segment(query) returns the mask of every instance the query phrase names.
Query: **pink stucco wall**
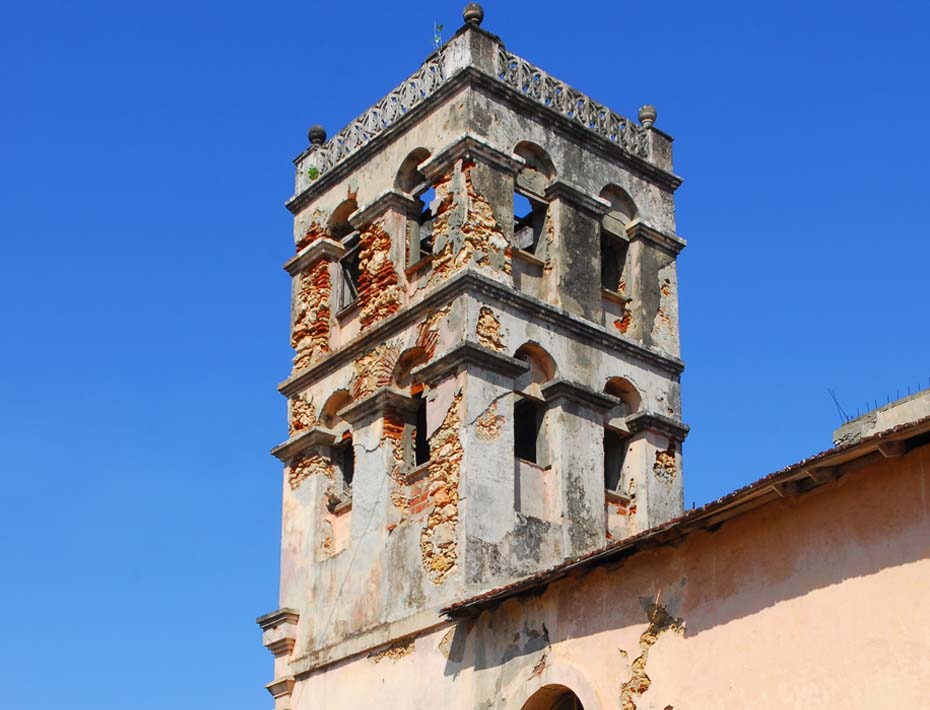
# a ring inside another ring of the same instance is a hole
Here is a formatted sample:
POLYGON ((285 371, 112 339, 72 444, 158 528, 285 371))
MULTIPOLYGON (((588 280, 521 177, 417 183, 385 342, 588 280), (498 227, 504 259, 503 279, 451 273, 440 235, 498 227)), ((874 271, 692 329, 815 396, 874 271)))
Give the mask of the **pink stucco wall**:
POLYGON ((555 582, 543 594, 512 599, 474 619, 442 627, 386 652, 353 657, 299 679, 292 697, 293 710, 382 707, 401 708, 520 708, 536 689, 548 684, 563 684, 575 690, 586 710, 655 709, 915 708, 930 706, 930 445, 896 459, 876 459, 837 481, 802 496, 784 499, 727 522, 715 532, 696 532, 676 547, 662 547, 555 582), (647 613, 665 623, 650 629, 647 613), (670 616, 656 615, 656 604, 670 616))

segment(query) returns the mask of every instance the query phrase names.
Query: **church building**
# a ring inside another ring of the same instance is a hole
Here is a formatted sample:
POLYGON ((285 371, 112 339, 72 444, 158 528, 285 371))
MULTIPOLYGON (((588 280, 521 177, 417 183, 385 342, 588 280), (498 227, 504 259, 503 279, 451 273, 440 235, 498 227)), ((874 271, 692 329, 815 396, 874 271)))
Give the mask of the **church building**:
POLYGON ((682 420, 676 259, 686 243, 676 232, 671 138, 658 127, 655 107, 642 106, 635 121, 619 115, 505 48, 501 39, 482 28, 483 10, 474 2, 465 8, 463 27, 394 90, 330 139, 318 125, 309 130, 309 147, 296 158, 296 190, 286 205, 294 215, 295 254, 284 266, 292 281, 291 334, 293 370, 279 388, 288 401, 288 438, 272 450, 284 466, 279 609, 257 619, 275 664, 268 688, 276 710, 364 710, 372 706, 416 710, 642 710, 929 707, 930 686, 930 395, 914 398, 843 427, 835 447, 686 514, 682 498, 682 446, 690 429, 682 420))

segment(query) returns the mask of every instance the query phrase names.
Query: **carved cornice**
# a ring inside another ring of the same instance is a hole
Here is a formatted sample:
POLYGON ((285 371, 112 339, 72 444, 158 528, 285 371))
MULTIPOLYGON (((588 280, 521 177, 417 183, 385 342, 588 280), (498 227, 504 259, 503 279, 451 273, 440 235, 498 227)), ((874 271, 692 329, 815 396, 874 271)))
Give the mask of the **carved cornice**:
POLYGON ((561 180, 552 183, 546 190, 545 197, 549 200, 559 199, 594 217, 600 217, 610 210, 610 203, 601 197, 591 194, 568 182, 561 180))
POLYGON ((377 390, 369 396, 351 404, 338 412, 338 416, 354 426, 366 420, 379 417, 388 409, 403 411, 415 411, 417 404, 416 400, 408 394, 393 388, 385 387, 377 390))
POLYGON ((677 255, 684 249, 687 244, 686 240, 676 235, 668 234, 648 225, 638 217, 627 224, 626 228, 628 236, 631 242, 639 240, 648 241, 663 250, 673 255, 677 255))
POLYGON ((543 396, 547 402, 553 402, 561 400, 565 400, 578 403, 602 412, 606 412, 617 406, 617 399, 596 391, 582 384, 563 379, 556 379, 542 386, 541 391, 543 396))
POLYGON ((314 427, 293 437, 273 448, 270 453, 284 463, 290 461, 294 456, 307 450, 319 447, 328 447, 334 445, 336 433, 320 427, 314 427))
POLYGON ((273 681, 265 686, 269 693, 276 699, 290 696, 296 682, 294 676, 289 676, 283 678, 277 679, 273 681))
POLYGON ((373 222, 391 209, 407 214, 420 213, 420 202, 408 194, 395 189, 391 189, 381 194, 370 203, 349 216, 349 222, 354 229, 359 230, 373 222))
POLYGON ((392 334, 417 323, 433 312, 466 293, 477 294, 511 306, 516 311, 531 317, 538 325, 546 324, 558 332, 571 334, 589 344, 603 347, 623 354, 635 363, 646 364, 671 375, 678 375, 684 370, 684 363, 679 359, 656 349, 644 345, 519 291, 471 269, 467 269, 426 293, 420 300, 393 316, 371 327, 315 365, 294 374, 278 385, 279 391, 286 396, 293 396, 312 384, 356 359, 392 334))
POLYGON ((474 159, 483 163, 492 165, 507 173, 516 174, 525 164, 525 160, 519 156, 499 150, 484 139, 467 131, 463 136, 439 150, 432 156, 418 166, 418 170, 429 180, 433 181, 442 176, 458 159, 474 159))
POLYGON ((645 129, 550 75, 517 55, 507 52, 504 46, 500 44, 498 55, 497 78, 534 101, 619 146, 631 154, 643 158, 650 158, 649 138, 645 129))
POLYGON ((650 431, 659 433, 679 443, 684 441, 691 428, 681 422, 660 414, 649 412, 641 412, 627 417, 626 424, 632 435, 644 431, 650 431))
POLYGON ((503 354, 470 341, 464 341, 433 361, 414 369, 411 374, 415 381, 433 384, 447 377, 467 369, 472 366, 509 377, 517 377, 528 369, 528 364, 521 360, 503 354))
POLYGON ((293 276, 314 265, 322 259, 327 259, 331 261, 338 261, 345 253, 345 249, 342 244, 331 239, 324 237, 316 240, 283 265, 284 270, 293 276))
POLYGON ((256 622, 264 632, 285 624, 298 624, 300 613, 292 608, 282 608, 256 618, 256 622))

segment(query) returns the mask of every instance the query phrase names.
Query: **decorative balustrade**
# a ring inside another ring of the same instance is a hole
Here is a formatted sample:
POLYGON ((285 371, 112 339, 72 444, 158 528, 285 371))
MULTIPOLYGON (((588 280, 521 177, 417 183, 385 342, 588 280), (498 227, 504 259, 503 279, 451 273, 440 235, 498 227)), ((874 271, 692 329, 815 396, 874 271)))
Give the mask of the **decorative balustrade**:
POLYGON ((373 139, 434 93, 447 80, 443 52, 437 52, 410 77, 362 115, 358 117, 322 146, 312 149, 304 164, 305 184, 324 174, 350 155, 373 139))
POLYGON ((511 86, 524 95, 618 145, 629 152, 643 158, 649 158, 649 142, 647 132, 641 127, 621 116, 577 90, 551 76, 544 71, 516 55, 509 53, 501 46, 498 55, 498 79, 511 86))
MULTIPOLYGON (((650 153, 649 140, 646 130, 516 55, 509 53, 501 46, 498 53, 496 78, 541 105, 556 112, 639 157, 648 158, 650 153)), ((312 147, 300 163, 297 188, 298 193, 401 119, 414 108, 436 92, 449 78, 445 50, 441 50, 430 57, 413 75, 324 144, 312 147)))

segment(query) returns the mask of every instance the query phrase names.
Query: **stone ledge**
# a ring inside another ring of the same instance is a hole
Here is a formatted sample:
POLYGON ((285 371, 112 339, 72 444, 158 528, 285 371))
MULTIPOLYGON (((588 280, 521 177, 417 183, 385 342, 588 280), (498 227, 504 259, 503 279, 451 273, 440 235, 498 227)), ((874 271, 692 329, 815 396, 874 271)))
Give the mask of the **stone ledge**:
POLYGON ((455 374, 472 365, 506 376, 516 377, 528 369, 528 364, 521 360, 503 354, 480 345, 472 341, 464 341, 431 362, 415 368, 411 373, 415 381, 424 382, 432 384, 450 374, 455 374))
POLYGON ((353 426, 366 419, 376 417, 383 413, 386 409, 391 408, 403 411, 414 411, 417 405, 415 399, 405 392, 389 387, 383 387, 362 399, 351 404, 337 413, 340 417, 353 426))
POLYGON ((641 412, 627 417, 626 424, 633 435, 642 431, 653 431, 663 434, 680 443, 684 441, 691 428, 681 422, 660 414, 649 412, 641 412))
POLYGON ((302 680, 312 673, 332 664, 366 653, 385 645, 410 637, 419 638, 439 628, 450 626, 449 622, 443 620, 436 611, 429 609, 397 621, 385 623, 377 627, 304 654, 289 663, 296 679, 302 680))
POLYGON ((443 307, 459 296, 477 292, 511 306, 524 313, 532 316, 535 321, 553 326, 560 335, 572 334, 588 342, 622 353, 638 364, 646 363, 665 373, 677 375, 683 371, 684 363, 678 358, 610 331, 604 327, 570 313, 483 275, 469 268, 430 290, 420 300, 387 319, 370 328, 320 362, 294 374, 279 384, 278 391, 287 396, 293 396, 320 379, 332 373, 384 340, 387 335, 414 324, 435 310, 443 307))
POLYGON ((297 454, 308 449, 321 446, 332 446, 335 441, 335 432, 319 427, 314 427, 293 437, 273 448, 270 453, 285 464, 297 454))
POLYGON ((337 261, 344 256, 346 249, 342 244, 327 237, 321 237, 306 247, 283 265, 284 270, 292 276, 298 275, 298 273, 324 259, 328 259, 332 261, 337 261))
POLYGON ((545 196, 548 200, 559 199, 594 217, 600 217, 608 212, 610 208, 610 203, 601 197, 591 194, 564 180, 556 180, 546 189, 545 196))
POLYGON ((684 249, 687 244, 686 240, 676 235, 671 235, 656 229, 643 222, 639 217, 629 222, 626 228, 630 241, 642 240, 650 242, 673 255, 677 255, 684 249))
POLYGON ((582 404, 592 408, 606 412, 614 408, 618 403, 617 399, 608 395, 598 392, 584 385, 563 379, 556 379, 542 386, 541 391, 546 401, 551 402, 559 400, 566 400, 582 404))
POLYGON ((296 681, 294 676, 288 676, 273 681, 265 686, 268 692, 276 699, 287 697, 291 695, 296 681))
POLYGON ((413 212, 418 213, 420 209, 419 201, 408 194, 395 189, 389 189, 378 196, 372 202, 357 210, 348 217, 349 222, 354 229, 359 230, 375 221, 379 217, 392 209, 408 214, 413 212))
POLYGON ((454 162, 460 159, 475 158, 486 164, 490 164, 512 174, 516 174, 525 164, 523 158, 500 150, 481 138, 467 131, 463 136, 440 149, 431 157, 418 166, 418 170, 431 182, 443 175, 454 162))
POLYGON ((282 608, 256 618, 256 622, 264 632, 287 623, 298 624, 300 614, 296 609, 290 608, 282 608))

